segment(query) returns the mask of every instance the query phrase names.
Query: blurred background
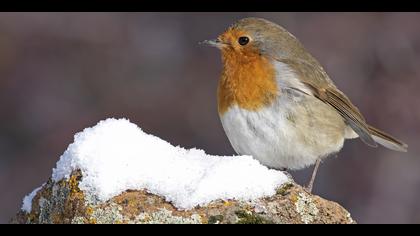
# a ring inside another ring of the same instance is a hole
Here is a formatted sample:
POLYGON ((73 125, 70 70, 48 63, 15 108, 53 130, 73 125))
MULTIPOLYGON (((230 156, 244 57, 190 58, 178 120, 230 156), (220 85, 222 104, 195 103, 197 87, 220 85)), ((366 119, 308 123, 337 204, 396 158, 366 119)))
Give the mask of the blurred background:
MULTIPOLYGON (((337 158, 330 158, 321 165, 313 192, 325 198, 339 203, 349 210, 359 223, 420 223, 420 125, 420 46, 419 13, 0 13, 0 223, 8 222, 21 206, 22 198, 49 178, 58 159, 72 141, 75 133, 108 117, 126 117, 146 131, 170 142, 188 148, 197 147, 211 154, 230 155, 235 154, 225 135, 218 117, 215 94, 221 66, 218 49, 198 46, 199 41, 214 38, 235 20, 250 16, 264 17, 282 25, 301 40, 306 47, 321 63, 340 89, 345 92, 364 114, 369 123, 390 133, 409 144, 409 153, 399 153, 380 148, 370 148, 358 140, 347 141, 337 158)), ((299 183, 306 184, 311 174, 311 169, 291 173, 299 183)))

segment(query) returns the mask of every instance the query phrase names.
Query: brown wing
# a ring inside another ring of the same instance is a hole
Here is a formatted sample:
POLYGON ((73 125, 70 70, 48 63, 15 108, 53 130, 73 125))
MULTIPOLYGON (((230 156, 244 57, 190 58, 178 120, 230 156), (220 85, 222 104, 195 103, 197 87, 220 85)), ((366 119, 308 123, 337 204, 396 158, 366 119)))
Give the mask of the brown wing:
POLYGON ((335 88, 331 88, 319 89, 315 88, 312 84, 305 82, 303 83, 308 86, 313 91, 315 96, 322 101, 330 105, 337 110, 339 114, 343 117, 347 124, 358 134, 362 141, 369 145, 369 146, 376 147, 378 146, 372 137, 368 126, 364 118, 358 109, 352 104, 348 98, 335 88))
POLYGON ((343 93, 339 91, 319 64, 315 59, 311 58, 311 63, 301 60, 294 60, 282 59, 284 60, 275 59, 290 66, 296 73, 300 77, 300 81, 315 94, 313 95, 325 103, 330 105, 337 110, 337 111, 344 119, 349 126, 358 134, 362 141, 370 146, 377 147, 377 145, 370 133, 369 128, 364 118, 360 112, 343 93))
POLYGON ((369 126, 369 129, 375 141, 380 144, 389 149, 402 152, 407 152, 408 146, 408 145, 401 141, 386 133, 385 132, 371 126, 369 126))

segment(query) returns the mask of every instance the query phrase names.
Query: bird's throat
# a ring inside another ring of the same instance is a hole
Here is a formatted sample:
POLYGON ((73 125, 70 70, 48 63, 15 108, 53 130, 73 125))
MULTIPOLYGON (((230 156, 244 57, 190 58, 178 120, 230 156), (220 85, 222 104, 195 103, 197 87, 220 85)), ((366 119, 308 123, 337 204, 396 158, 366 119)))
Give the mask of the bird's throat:
POLYGON ((223 115, 231 106, 236 105, 243 109, 256 111, 271 104, 275 100, 279 93, 275 77, 276 76, 275 69, 271 62, 266 58, 260 55, 247 55, 239 54, 236 52, 222 51, 222 56, 223 66, 222 75, 218 87, 218 110, 220 115, 223 115))

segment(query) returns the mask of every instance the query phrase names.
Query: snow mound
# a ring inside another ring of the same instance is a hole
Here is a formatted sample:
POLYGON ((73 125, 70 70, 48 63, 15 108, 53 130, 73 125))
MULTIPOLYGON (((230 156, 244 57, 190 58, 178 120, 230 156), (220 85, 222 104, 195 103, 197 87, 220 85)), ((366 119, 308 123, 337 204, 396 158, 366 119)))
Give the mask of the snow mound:
POLYGON ((29 213, 31 212, 32 206, 32 201, 33 199, 36 195, 39 190, 41 190, 44 185, 43 183, 43 185, 35 189, 29 194, 23 198, 23 203, 21 209, 26 212, 29 213))
POLYGON ((279 171, 268 169, 250 156, 222 156, 208 155, 203 150, 178 148, 155 136, 145 133, 136 125, 125 119, 119 119, 109 118, 90 128, 85 129, 75 135, 73 143, 69 145, 53 170, 52 179, 56 181, 69 177, 73 170, 81 169, 83 177, 78 187, 88 195, 100 201, 105 201, 127 190, 144 190, 163 197, 179 209, 190 209, 196 206, 202 206, 214 200, 221 199, 251 200, 275 194, 277 188, 289 181, 286 175, 279 171))

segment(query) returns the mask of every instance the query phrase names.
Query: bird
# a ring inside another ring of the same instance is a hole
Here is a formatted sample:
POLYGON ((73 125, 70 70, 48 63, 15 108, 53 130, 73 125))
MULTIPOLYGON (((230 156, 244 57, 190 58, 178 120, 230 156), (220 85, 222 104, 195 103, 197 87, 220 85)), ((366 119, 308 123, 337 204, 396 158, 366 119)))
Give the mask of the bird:
POLYGON ((345 140, 359 138, 367 145, 373 147, 380 145, 395 151, 406 152, 408 147, 405 143, 382 131, 368 124, 366 120, 359 110, 343 92, 339 90, 318 61, 314 58, 296 37, 280 25, 262 18, 251 17, 240 19, 231 25, 215 39, 203 41, 200 43, 218 48, 221 52, 222 70, 217 89, 217 108, 223 128, 235 152, 241 155, 250 155, 268 168, 284 171, 301 169, 315 165, 309 182, 306 186, 306 191, 311 192, 320 163, 328 157, 337 155, 342 148, 345 140))

